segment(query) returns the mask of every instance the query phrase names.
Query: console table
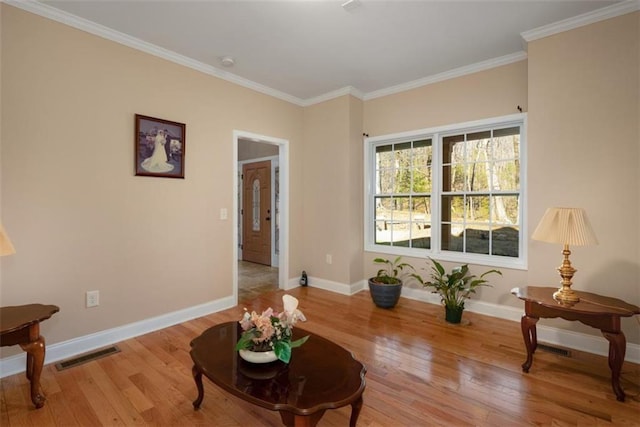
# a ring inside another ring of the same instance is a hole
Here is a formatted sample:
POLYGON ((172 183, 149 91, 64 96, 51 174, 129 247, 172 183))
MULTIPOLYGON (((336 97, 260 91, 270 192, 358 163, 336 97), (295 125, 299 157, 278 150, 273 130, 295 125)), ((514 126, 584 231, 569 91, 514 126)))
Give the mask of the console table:
POLYGON ((26 367, 26 375, 30 383, 30 389, 31 399, 36 408, 40 408, 44 405, 45 399, 40 383, 40 379, 45 357, 45 340, 40 334, 39 323, 49 318, 54 314, 59 311, 59 307, 52 305, 30 304, 28 305, 0 307, 0 346, 20 345, 27 354, 26 367))
POLYGON ((537 346, 536 324, 539 318, 554 318, 558 317, 571 321, 577 321, 600 330, 605 338, 609 341, 609 354, 608 361, 611 372, 611 379, 612 387, 618 401, 625 401, 625 394, 620 384, 619 379, 626 352, 626 339, 620 327, 620 318, 640 314, 640 308, 621 300, 592 293, 579 291, 575 291, 580 299, 577 303, 565 304, 554 299, 553 294, 558 288, 546 287, 530 287, 514 288, 511 293, 525 302, 525 313, 521 319, 521 327, 528 358, 522 365, 522 370, 528 373, 533 361, 533 355, 537 346))

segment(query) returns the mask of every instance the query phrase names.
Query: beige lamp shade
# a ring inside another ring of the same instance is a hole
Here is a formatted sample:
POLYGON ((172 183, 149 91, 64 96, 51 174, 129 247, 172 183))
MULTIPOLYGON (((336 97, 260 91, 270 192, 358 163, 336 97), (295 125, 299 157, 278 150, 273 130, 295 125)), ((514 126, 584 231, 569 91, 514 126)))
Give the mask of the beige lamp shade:
POLYGON ((543 217, 532 235, 532 239, 542 241, 575 246, 596 245, 598 242, 584 209, 580 208, 572 208, 554 207, 547 209, 543 217))
POLYGON ((0 256, 10 255, 15 253, 15 250, 1 223, 0 224, 0 256))

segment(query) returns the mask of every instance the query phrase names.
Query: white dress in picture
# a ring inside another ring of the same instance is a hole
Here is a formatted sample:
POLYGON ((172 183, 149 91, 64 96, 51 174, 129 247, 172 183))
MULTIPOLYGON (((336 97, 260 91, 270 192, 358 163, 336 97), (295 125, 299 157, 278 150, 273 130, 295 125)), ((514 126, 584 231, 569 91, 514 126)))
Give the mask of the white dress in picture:
POLYGON ((173 165, 167 162, 166 152, 164 147, 167 142, 165 132, 161 130, 159 130, 155 138, 154 145, 154 150, 151 156, 147 158, 141 163, 141 167, 150 172, 159 173, 165 173, 174 169, 173 165))

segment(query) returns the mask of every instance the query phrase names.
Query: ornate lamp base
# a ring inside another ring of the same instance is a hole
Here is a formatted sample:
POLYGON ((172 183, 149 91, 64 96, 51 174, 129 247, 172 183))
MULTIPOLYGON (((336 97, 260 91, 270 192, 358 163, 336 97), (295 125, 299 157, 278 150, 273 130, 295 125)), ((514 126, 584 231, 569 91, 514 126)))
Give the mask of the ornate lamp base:
POLYGON ((562 287, 557 291, 553 293, 553 298, 558 301, 565 304, 574 304, 580 301, 580 299, 575 292, 568 287, 562 287))
POLYGON ((562 279, 561 284, 561 288, 553 294, 554 299, 562 303, 569 304, 574 304, 580 301, 580 299, 577 295, 571 288, 573 276, 577 270, 572 267, 569 257, 571 253, 567 244, 565 244, 562 252, 564 257, 562 265, 557 269, 562 279))

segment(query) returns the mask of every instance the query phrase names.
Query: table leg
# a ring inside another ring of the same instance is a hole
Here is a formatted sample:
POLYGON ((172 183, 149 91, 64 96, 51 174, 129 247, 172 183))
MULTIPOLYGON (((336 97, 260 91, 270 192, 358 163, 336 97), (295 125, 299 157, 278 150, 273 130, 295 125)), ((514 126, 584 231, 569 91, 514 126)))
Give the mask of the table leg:
POLYGON ((608 361, 611 372, 611 381, 613 390, 616 395, 617 400, 623 402, 625 399, 625 394, 619 382, 621 370, 624 361, 626 349, 626 338, 622 332, 617 333, 602 331, 602 333, 609 342, 609 356, 608 361))
POLYGON ((37 339, 25 344, 20 344, 21 348, 27 353, 27 370, 26 375, 30 382, 30 389, 31 399, 36 408, 40 408, 43 407, 46 399, 41 388, 40 380, 45 358, 45 341, 43 337, 39 336, 37 339))
POLYGON ((287 427, 312 427, 316 426, 319 421, 322 417, 325 411, 326 410, 321 410, 312 414, 308 415, 300 415, 294 414, 290 412, 282 410, 280 413, 282 421, 287 427))
POLYGON ((352 406, 352 411, 350 419, 350 427, 355 427, 363 404, 363 399, 361 394, 358 399, 350 405, 352 406))
POLYGON ((202 372, 194 365, 192 369, 192 374, 195 381, 198 392, 198 397, 193 401, 193 405, 195 410, 199 409, 204 397, 204 391, 202 377, 202 372))
POLYGON ((527 373, 528 373, 533 361, 533 354, 537 347, 537 339, 536 324, 539 319, 534 317, 531 317, 525 314, 521 319, 521 327, 525 345, 527 352, 527 357, 526 361, 522 365, 522 370, 527 373))

